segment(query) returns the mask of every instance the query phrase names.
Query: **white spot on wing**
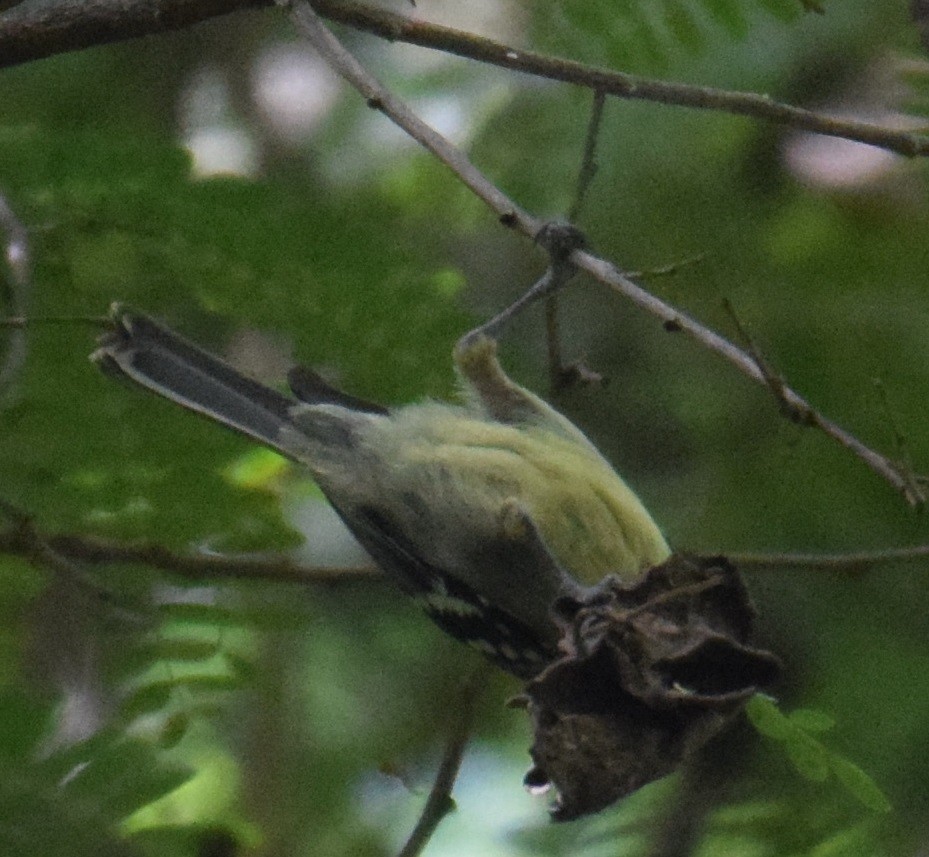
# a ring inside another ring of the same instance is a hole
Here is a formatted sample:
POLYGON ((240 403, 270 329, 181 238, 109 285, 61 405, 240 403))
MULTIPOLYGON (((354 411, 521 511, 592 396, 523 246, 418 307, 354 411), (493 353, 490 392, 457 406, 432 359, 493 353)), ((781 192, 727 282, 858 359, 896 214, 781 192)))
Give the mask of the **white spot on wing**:
POLYGON ((482 616, 483 614, 479 607, 467 601, 447 595, 443 592, 432 592, 421 596, 424 602, 432 611, 464 617, 482 616))

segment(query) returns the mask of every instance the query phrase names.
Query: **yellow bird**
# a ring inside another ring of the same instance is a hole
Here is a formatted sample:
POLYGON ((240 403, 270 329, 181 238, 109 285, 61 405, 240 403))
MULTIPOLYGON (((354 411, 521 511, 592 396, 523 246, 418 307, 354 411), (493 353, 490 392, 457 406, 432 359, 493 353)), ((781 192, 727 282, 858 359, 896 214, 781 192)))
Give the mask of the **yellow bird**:
POLYGON ((113 329, 105 335, 93 357, 105 369, 264 443, 306 468, 351 531, 385 573, 416 598, 437 624, 455 637, 476 646, 501 667, 525 679, 538 673, 556 655, 557 633, 549 608, 558 596, 576 594, 611 573, 629 579, 670 556, 668 544, 642 503, 580 430, 548 404, 507 377, 496 358, 496 341, 481 335, 463 336, 453 355, 464 398, 461 405, 427 402, 389 410, 335 390, 310 370, 297 366, 288 376, 293 398, 253 381, 149 317, 117 305, 112 309, 113 329), (508 519, 531 531, 529 539, 514 537, 508 519))

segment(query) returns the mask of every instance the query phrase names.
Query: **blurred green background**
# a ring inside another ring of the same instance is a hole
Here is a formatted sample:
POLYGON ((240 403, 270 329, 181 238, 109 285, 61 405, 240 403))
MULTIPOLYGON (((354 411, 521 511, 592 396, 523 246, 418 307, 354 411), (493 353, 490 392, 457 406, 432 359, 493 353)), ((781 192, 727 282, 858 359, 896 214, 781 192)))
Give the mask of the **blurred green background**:
MULTIPOLYGON (((449 351, 458 334, 512 300, 543 268, 541 253, 500 225, 454 178, 332 77, 274 10, 233 15, 181 32, 57 57, 0 72, 0 190, 31 233, 30 315, 100 315, 116 299, 148 311, 274 384, 292 359, 320 367, 350 391, 388 404, 454 393, 449 351)), ((139 566, 84 567, 78 576, 41 570, 0 554, 0 843, 9 855, 375 855, 395 853, 417 816, 466 675, 478 657, 449 641, 386 584, 370 581, 327 586, 179 579, 139 566)), ((649 289, 732 338, 737 336, 722 303, 728 298, 764 356, 812 403, 869 444, 929 471, 929 212, 926 163, 745 119, 643 103, 607 101, 598 151, 599 169, 580 220, 595 250, 628 270, 661 267, 701 254, 703 261, 649 281, 649 289)), ((560 393, 554 401, 589 433, 645 501, 675 547, 693 551, 856 551, 929 542, 929 524, 890 488, 831 441, 783 420, 770 396, 704 350, 581 277, 561 300, 566 357, 584 357, 609 383, 560 393)), ((880 566, 862 575, 779 569, 748 571, 764 642, 785 659, 782 706, 821 709, 838 724, 821 740, 871 774, 894 806, 884 815, 865 809, 835 783, 804 781, 778 746, 739 725, 708 751, 718 805, 680 855, 919 855, 929 847, 929 562, 880 566)), ((177 550, 294 552, 307 561, 359 562, 311 486, 275 458, 208 423, 107 380, 87 361, 96 334, 85 325, 32 327, 25 370, 0 404, 0 499, 26 512, 40 531, 151 541, 177 550)), ((927 57, 901 0, 831 0, 819 16, 791 0, 566 0, 396 3, 390 6, 519 45, 643 74, 769 94, 792 103, 887 123, 924 122, 927 57)), ((562 216, 572 202, 591 102, 590 93, 343 30, 338 32, 372 70, 467 151, 495 183, 536 216, 562 216)), ((490 678, 457 792, 460 809, 441 826, 428 854, 653 855, 681 803, 679 781, 659 782, 596 818, 552 828, 541 802, 522 793, 529 735, 524 715, 501 706, 519 687, 503 675, 490 678)), ((502 347, 506 367, 527 386, 547 391, 544 328, 539 309, 519 319, 502 347)))

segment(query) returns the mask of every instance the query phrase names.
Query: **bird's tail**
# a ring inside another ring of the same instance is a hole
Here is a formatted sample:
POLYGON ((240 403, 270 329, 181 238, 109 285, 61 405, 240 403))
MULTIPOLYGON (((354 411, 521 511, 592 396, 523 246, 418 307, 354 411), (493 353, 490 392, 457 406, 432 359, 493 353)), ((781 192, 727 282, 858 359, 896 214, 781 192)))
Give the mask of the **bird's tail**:
POLYGON ((92 358, 105 371, 139 385, 188 409, 213 419, 274 449, 289 457, 294 457, 287 438, 293 434, 287 430, 292 426, 291 413, 297 401, 241 374, 223 361, 198 347, 148 316, 115 304, 111 313, 113 327, 102 338, 92 358))

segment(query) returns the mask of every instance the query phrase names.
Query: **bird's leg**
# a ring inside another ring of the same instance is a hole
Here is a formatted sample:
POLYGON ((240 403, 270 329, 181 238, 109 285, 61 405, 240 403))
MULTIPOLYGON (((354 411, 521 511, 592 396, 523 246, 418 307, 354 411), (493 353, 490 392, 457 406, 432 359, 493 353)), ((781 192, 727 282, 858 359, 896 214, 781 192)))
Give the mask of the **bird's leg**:
POLYGON ((497 336, 508 321, 537 300, 554 293, 569 281, 576 270, 570 258, 574 250, 583 248, 587 243, 583 233, 570 224, 553 222, 543 226, 536 237, 537 242, 549 253, 550 264, 542 276, 516 301, 488 321, 463 335, 456 344, 454 351, 455 365, 471 393, 475 395, 490 416, 502 422, 520 422, 534 417, 551 418, 550 408, 536 396, 515 383, 506 375, 497 359, 497 336))
POLYGON ((549 266, 540 278, 517 300, 486 322, 463 335, 456 345, 456 354, 467 349, 475 342, 485 338, 497 339, 502 329, 510 320, 536 301, 556 292, 571 279, 576 270, 571 258, 573 251, 586 248, 587 243, 585 235, 573 225, 563 222, 554 221, 544 224, 534 239, 549 255, 549 266))

